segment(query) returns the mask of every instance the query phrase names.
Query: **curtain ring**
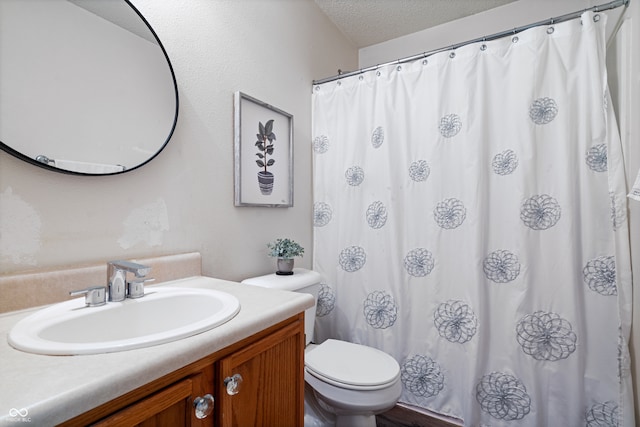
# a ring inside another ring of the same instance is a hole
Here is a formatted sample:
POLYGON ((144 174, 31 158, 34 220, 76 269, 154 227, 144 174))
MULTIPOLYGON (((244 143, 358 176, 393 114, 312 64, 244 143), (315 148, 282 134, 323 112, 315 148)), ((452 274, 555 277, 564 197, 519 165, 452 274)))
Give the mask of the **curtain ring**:
POLYGON ((600 20, 600 16, 599 14, 595 14, 593 17, 593 21, 596 22, 598 22, 600 20))
POLYGON ((519 40, 520 39, 516 36, 517 32, 516 33, 517 29, 518 28, 514 28, 513 31, 514 37, 512 37, 512 41, 513 43, 517 43, 519 40))
POLYGON ((555 30, 553 26, 554 22, 554 17, 550 18, 549 26, 546 31, 548 35, 549 34, 552 34, 555 30))

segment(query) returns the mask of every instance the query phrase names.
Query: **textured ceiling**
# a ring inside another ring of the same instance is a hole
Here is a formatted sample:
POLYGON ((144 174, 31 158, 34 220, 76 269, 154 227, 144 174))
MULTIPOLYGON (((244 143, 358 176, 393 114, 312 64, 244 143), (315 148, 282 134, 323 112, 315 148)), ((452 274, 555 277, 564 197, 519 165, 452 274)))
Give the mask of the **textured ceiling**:
POLYGON ((409 34, 447 22, 478 13, 483 11, 510 3, 516 0, 314 0, 318 5, 343 34, 351 40, 358 49, 409 34))

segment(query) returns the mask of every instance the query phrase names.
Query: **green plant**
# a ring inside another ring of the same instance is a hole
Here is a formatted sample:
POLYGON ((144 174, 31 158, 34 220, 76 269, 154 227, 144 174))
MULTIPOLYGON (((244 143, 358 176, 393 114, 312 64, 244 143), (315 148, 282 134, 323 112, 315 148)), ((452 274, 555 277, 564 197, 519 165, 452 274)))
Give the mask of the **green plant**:
POLYGON ((269 243, 267 245, 269 252, 268 256, 289 259, 298 256, 302 257, 304 253, 304 248, 294 241, 290 239, 286 238, 280 238, 275 240, 275 242, 269 243))
POLYGON ((255 155, 259 158, 255 161, 259 167, 264 168, 264 172, 267 173, 267 167, 273 165, 276 161, 272 158, 267 160, 267 156, 272 155, 274 150, 273 141, 277 138, 273 131, 273 118, 264 125, 260 121, 258 127, 259 131, 255 145, 259 151, 255 155))

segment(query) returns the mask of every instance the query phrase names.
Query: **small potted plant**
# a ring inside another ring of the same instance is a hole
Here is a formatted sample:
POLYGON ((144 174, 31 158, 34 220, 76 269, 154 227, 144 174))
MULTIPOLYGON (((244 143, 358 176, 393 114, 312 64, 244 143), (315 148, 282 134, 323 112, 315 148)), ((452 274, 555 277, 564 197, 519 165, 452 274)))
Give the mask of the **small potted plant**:
POLYGON ((269 256, 278 258, 277 265, 278 270, 275 274, 282 275, 289 275, 293 274, 294 258, 298 256, 302 257, 304 253, 304 248, 294 241, 288 238, 279 238, 272 242, 267 244, 269 251, 269 256))

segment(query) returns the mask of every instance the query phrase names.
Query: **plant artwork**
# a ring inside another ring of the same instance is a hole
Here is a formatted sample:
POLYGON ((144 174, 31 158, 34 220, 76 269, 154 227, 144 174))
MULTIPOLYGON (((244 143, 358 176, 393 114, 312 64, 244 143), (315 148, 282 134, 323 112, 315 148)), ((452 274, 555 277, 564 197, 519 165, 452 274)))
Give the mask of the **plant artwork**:
POLYGON ((234 120, 234 173, 235 206, 289 207, 293 206, 293 116, 269 104, 258 100, 240 92, 236 92, 234 100, 235 111, 234 120), (278 137, 276 144, 276 133, 278 137))
POLYGON ((263 195, 269 195, 273 192, 274 178, 273 173, 269 172, 267 168, 275 163, 275 158, 268 158, 274 154, 274 141, 277 137, 273 131, 273 126, 274 120, 272 119, 263 124, 262 122, 258 122, 258 129, 257 140, 255 144, 259 151, 255 155, 259 158, 255 161, 259 167, 264 169, 258 172, 258 183, 260 191, 263 195))

